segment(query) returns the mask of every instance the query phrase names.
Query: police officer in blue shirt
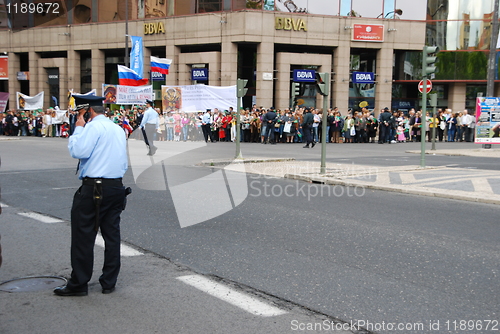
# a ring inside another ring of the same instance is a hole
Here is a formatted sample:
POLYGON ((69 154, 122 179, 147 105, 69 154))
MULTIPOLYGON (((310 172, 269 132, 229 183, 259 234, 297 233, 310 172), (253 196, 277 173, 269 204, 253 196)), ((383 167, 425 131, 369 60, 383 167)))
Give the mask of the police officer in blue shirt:
POLYGON ((159 116, 157 112, 153 109, 154 103, 150 100, 146 100, 146 110, 140 124, 141 129, 143 132, 145 142, 149 149, 148 155, 154 155, 157 149, 154 145, 153 141, 154 141, 155 132, 159 129, 159 116))
POLYGON ((203 114, 202 119, 202 124, 201 126, 204 137, 205 142, 208 142, 209 137, 211 142, 215 142, 212 133, 211 128, 212 120, 211 109, 207 109, 205 113, 203 114))
POLYGON ((88 292, 88 284, 93 274, 93 253, 96 236, 99 229, 105 242, 104 263, 99 281, 102 288, 102 293, 106 294, 114 291, 120 268, 120 216, 125 206, 126 195, 130 192, 130 188, 125 189, 122 183, 122 178, 128 166, 125 132, 104 115, 104 109, 102 105, 103 98, 94 96, 76 97, 77 109, 82 108, 79 112, 74 133, 70 136, 68 146, 71 156, 79 160, 79 178, 83 182, 74 195, 71 213, 71 257, 72 273, 67 285, 54 290, 55 294, 61 296, 86 296, 88 292))

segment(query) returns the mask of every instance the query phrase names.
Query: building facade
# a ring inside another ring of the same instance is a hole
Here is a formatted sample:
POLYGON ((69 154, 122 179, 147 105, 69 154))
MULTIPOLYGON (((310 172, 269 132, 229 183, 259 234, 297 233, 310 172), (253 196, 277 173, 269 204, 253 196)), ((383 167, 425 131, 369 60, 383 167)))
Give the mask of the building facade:
MULTIPOLYGON (((467 104, 467 91, 474 87, 476 93, 486 86, 486 78, 481 77, 472 83, 446 73, 446 63, 457 58, 459 48, 452 50, 449 24, 443 26, 441 16, 450 17, 451 5, 446 1, 429 0, 428 4, 417 4, 413 1, 353 0, 281 0, 269 1, 259 0, 126 1, 68 0, 59 2, 59 14, 13 13, 15 1, 0 0, 0 49, 8 59, 8 74, 0 82, 0 91, 9 92, 9 107, 15 108, 16 91, 33 96, 44 90, 46 107, 54 104, 53 95, 63 110, 67 104, 69 89, 82 94, 95 88, 100 95, 102 84, 117 84, 117 64, 126 65, 126 43, 130 46, 128 35, 143 37, 145 77, 149 77, 149 55, 173 60, 165 82, 152 82, 157 93, 162 83, 171 86, 201 83, 217 86, 235 86, 237 78, 248 79, 249 90, 243 101, 245 107, 254 103, 267 107, 286 108, 298 103, 308 106, 322 106, 323 96, 317 94, 314 84, 301 84, 300 96, 294 98, 292 90, 293 69, 311 69, 332 74, 328 105, 344 110, 366 106, 377 111, 385 107, 407 109, 419 106, 418 82, 421 78, 421 49, 426 44, 438 44, 448 57, 439 67, 435 87, 438 92, 440 106, 463 110, 467 104), (209 74, 205 81, 193 80, 192 71, 202 68, 209 74), (372 81, 356 81, 356 73, 368 74, 372 81)), ((486 49, 487 35, 474 40, 478 49, 471 50, 471 27, 475 27, 475 18, 462 16, 469 25, 460 25, 455 36, 468 49, 461 54, 478 54, 478 67, 486 49)), ((484 0, 484 13, 491 15, 492 1, 484 0)))

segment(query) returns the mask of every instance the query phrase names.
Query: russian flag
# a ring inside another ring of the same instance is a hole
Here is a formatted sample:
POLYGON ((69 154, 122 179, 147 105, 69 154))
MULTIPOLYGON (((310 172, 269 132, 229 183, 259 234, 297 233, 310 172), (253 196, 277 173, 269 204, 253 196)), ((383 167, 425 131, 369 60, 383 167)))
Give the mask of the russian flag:
POLYGON ((117 65, 118 67, 118 73, 119 85, 130 86, 140 86, 148 84, 148 79, 143 79, 134 71, 127 67, 121 65, 117 65))
POLYGON ((164 74, 169 74, 169 68, 172 61, 171 59, 162 58, 158 58, 153 56, 151 56, 151 72, 156 72, 164 74))

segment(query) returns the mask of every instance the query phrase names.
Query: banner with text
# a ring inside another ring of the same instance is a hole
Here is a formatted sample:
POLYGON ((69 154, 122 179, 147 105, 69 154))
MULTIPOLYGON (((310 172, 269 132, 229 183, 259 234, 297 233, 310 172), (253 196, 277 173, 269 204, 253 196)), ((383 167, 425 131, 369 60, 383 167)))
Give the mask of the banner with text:
POLYGON ((5 92, 0 92, 0 113, 4 113, 6 109, 6 106, 9 99, 9 93, 5 92))
POLYGON ((220 110, 228 110, 230 107, 237 108, 237 101, 236 86, 226 86, 222 87, 218 86, 198 85, 189 85, 187 86, 162 86, 162 100, 163 110, 177 112, 177 111, 190 112, 197 112, 217 108, 220 110))
POLYGON ((22 110, 30 110, 43 109, 44 93, 45 92, 41 92, 33 97, 25 95, 19 92, 18 91, 16 97, 17 103, 17 109, 22 110))
POLYGON ((126 105, 145 104, 146 99, 152 100, 154 99, 152 85, 140 86, 132 86, 116 85, 116 104, 126 105))
POLYGON ((478 97, 476 104, 476 120, 475 133, 475 143, 480 144, 500 144, 500 98, 496 97, 478 97))

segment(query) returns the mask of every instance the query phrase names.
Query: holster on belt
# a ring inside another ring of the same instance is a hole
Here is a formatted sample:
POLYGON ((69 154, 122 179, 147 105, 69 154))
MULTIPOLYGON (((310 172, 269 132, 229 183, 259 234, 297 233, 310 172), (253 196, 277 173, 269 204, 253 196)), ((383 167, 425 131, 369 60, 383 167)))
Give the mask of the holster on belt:
POLYGON ((100 208, 102 201, 102 193, 103 195, 102 188, 102 180, 100 179, 96 179, 94 183, 93 196, 94 203, 95 209, 96 220, 95 223, 95 230, 98 231, 99 227, 99 216, 100 208))

